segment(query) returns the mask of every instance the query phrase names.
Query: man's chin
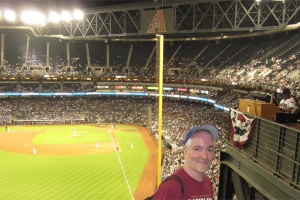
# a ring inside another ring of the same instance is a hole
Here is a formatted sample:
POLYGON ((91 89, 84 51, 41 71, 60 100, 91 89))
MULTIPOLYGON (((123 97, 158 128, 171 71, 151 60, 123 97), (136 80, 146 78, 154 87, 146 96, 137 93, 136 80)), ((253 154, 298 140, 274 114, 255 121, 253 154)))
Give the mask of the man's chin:
POLYGON ((204 174, 208 171, 209 167, 207 166, 200 166, 202 167, 197 167, 197 172, 200 173, 204 174))

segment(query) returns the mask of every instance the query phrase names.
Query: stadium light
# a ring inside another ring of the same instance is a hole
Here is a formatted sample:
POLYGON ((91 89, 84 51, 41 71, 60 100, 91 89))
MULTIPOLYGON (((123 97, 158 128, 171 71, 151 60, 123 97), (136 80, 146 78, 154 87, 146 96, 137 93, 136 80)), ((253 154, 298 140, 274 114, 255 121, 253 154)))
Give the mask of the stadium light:
POLYGON ((4 16, 6 20, 11 21, 15 21, 16 20, 16 16, 15 12, 14 12, 10 10, 6 10, 4 13, 4 16))
POLYGON ((58 13, 54 12, 50 12, 49 17, 49 21, 52 22, 56 23, 60 21, 60 17, 59 17, 58 13))
POLYGON ((24 11, 21 15, 21 20, 26 23, 31 24, 41 24, 45 22, 45 18, 44 14, 40 13, 41 12, 31 11, 24 11))
POLYGON ((62 20, 67 22, 71 21, 71 14, 69 12, 65 11, 63 11, 62 14, 62 20))
POLYGON ((21 21, 28 24, 32 24, 44 26, 50 23, 50 22, 55 23, 62 21, 68 22, 72 20, 82 20, 84 16, 83 12, 81 10, 77 9, 71 14, 69 11, 64 11, 60 14, 53 12, 54 11, 49 12, 47 19, 45 16, 42 12, 36 11, 24 11, 20 14, 19 14, 14 11, 10 10, 6 10, 2 13, 0 9, 0 19, 3 18, 8 21, 21 21))
POLYGON ((78 20, 82 20, 83 18, 83 12, 77 9, 77 10, 74 11, 74 19, 78 20))

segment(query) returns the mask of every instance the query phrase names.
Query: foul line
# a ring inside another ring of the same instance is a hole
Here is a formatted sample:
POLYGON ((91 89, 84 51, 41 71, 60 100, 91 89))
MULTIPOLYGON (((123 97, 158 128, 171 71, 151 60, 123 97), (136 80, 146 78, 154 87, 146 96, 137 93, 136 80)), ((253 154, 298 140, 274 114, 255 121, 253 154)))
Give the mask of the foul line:
POLYGON ((134 198, 132 194, 132 192, 129 185, 125 172, 121 161, 119 155, 114 141, 112 137, 111 132, 112 131, 108 130, 112 141, 115 149, 116 150, 116 154, 118 158, 122 171, 126 182, 128 188, 131 196, 132 198, 132 200, 134 200, 134 198))

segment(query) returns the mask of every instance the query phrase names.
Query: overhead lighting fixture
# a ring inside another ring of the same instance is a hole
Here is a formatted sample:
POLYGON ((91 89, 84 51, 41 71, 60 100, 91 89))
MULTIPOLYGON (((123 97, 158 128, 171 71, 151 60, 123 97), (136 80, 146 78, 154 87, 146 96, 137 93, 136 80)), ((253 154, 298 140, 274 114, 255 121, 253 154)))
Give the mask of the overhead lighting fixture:
POLYGON ((59 17, 58 13, 54 12, 50 12, 49 17, 49 21, 52 22, 56 23, 60 21, 60 17, 59 17))
POLYGON ((83 18, 83 12, 77 9, 77 10, 74 11, 74 19, 78 20, 82 20, 83 18))
POLYGON ((65 11, 63 11, 61 17, 62 15, 62 20, 67 22, 71 21, 71 14, 69 12, 65 11))
POLYGON ((16 15, 13 11, 9 10, 7 10, 4 12, 4 16, 6 20, 11 21, 15 21, 16 17, 16 15))
POLYGON ((21 18, 23 22, 30 24, 40 24, 44 23, 45 19, 45 17, 42 13, 34 11, 25 11, 21 14, 21 18))

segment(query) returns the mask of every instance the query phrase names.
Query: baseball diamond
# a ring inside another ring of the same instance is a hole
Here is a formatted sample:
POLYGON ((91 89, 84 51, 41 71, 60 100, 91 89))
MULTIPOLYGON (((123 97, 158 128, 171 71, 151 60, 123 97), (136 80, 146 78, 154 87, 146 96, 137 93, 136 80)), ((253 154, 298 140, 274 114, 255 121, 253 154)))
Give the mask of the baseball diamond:
POLYGON ((17 126, 19 127, 10 126, 11 132, 5 131, 5 127, 1 127, 0 138, 0 159, 4 161, 0 166, 0 177, 2 184, 0 191, 0 199, 21 199, 25 197, 29 199, 142 199, 152 194, 155 188, 157 157, 156 151, 157 147, 155 140, 146 128, 134 125, 116 125, 114 130, 111 129, 111 125, 100 125, 69 125, 17 126), (128 141, 135 144, 132 149, 128 141), (99 144, 99 148, 96 148, 96 140, 99 144), (36 148, 36 154, 33 154, 33 148, 36 148))

